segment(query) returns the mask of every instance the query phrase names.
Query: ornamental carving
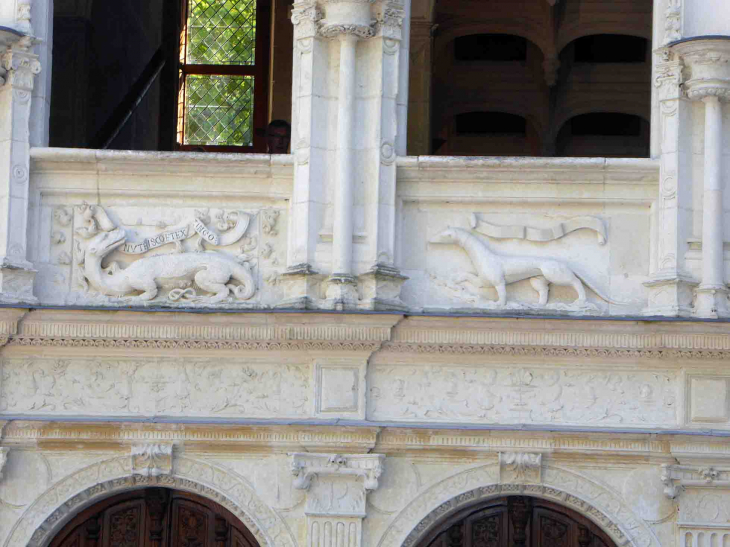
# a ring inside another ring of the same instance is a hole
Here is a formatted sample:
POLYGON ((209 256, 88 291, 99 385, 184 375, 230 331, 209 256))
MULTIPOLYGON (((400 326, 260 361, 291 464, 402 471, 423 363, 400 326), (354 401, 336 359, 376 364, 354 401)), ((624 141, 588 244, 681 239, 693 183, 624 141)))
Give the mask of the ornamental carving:
POLYGON ((682 0, 667 0, 667 6, 665 12, 665 23, 664 44, 665 44, 682 39, 682 0))
MULTIPOLYGON (((491 309, 554 309, 577 312, 600 311, 597 306, 587 301, 586 286, 605 302, 615 305, 630 305, 613 299, 583 274, 577 273, 572 266, 563 260, 533 256, 512 256, 496 254, 484 239, 473 232, 462 228, 449 227, 438 235, 431 243, 442 244, 453 244, 463 249, 468 255, 475 271, 460 271, 450 279, 443 279, 431 274, 434 284, 454 298, 465 300, 478 308, 491 309), (522 301, 507 302, 507 285, 527 279, 538 294, 537 304, 522 301), (577 298, 573 303, 548 303, 551 285, 571 287, 575 291, 577 298), (482 294, 487 287, 496 289, 497 301, 488 300, 482 294)), ((524 226, 496 226, 471 215, 472 228, 491 237, 550 241, 562 237, 568 232, 581 229, 590 229, 597 232, 599 244, 605 243, 606 235, 602 222, 594 217, 578 217, 545 229, 537 229, 524 226)))
MULTIPOLYGON (((109 303, 144 304, 150 302, 172 306, 200 307, 221 306, 253 306, 249 302, 257 293, 257 259, 248 253, 256 247, 251 236, 246 237, 252 216, 243 211, 197 210, 175 216, 170 220, 160 220, 151 226, 140 219, 131 227, 122 227, 100 206, 84 204, 76 208, 74 251, 74 301, 98 301, 109 303), (129 264, 123 268, 117 260, 123 260, 129 264)), ((270 235, 276 235, 276 220, 280 211, 266 210, 262 215, 263 230, 270 235)), ((59 223, 65 220, 65 209, 57 209, 59 223)))
POLYGON ((367 493, 378 488, 378 480, 383 471, 384 455, 376 454, 343 455, 335 454, 293 453, 291 465, 295 488, 307 491, 306 514, 317 516, 335 516, 364 517, 366 512, 365 503, 367 493))
POLYGON ((168 475, 172 472, 173 444, 163 444, 155 443, 153 444, 133 445, 131 449, 132 469, 132 474, 148 477, 157 477, 161 475, 168 475))
POLYGON ((671 499, 675 499, 688 488, 706 488, 710 487, 723 488, 730 488, 730 468, 700 467, 696 467, 681 465, 663 465, 661 479, 664 486, 664 494, 671 499))
POLYGON ((379 364, 370 370, 370 399, 368 407, 372 419, 422 422, 500 424, 519 423, 542 424, 561 424, 646 427, 650 425, 674 427, 677 423, 677 376, 651 372, 612 370, 560 368, 519 368, 503 366, 420 366, 379 364))
POLYGON ((501 482, 532 483, 541 483, 542 454, 510 452, 499 452, 500 472, 500 478, 501 482))
MULTIPOLYGON (((32 46, 32 40, 28 38, 22 38, 21 40, 6 50, 0 58, 0 86, 6 83, 17 91, 24 92, 29 92, 33 90, 34 84, 34 76, 40 73, 41 69, 41 65, 37 56, 29 51, 32 46)), ((18 97, 19 101, 23 102, 22 97, 18 97)))
POLYGON ((73 414, 131 416, 175 415, 261 417, 303 417, 311 414, 309 365, 280 365, 211 359, 168 359, 148 358, 143 361, 131 360, 72 359, 5 359, 2 364, 2 382, 0 386, 0 412, 29 414, 73 414))

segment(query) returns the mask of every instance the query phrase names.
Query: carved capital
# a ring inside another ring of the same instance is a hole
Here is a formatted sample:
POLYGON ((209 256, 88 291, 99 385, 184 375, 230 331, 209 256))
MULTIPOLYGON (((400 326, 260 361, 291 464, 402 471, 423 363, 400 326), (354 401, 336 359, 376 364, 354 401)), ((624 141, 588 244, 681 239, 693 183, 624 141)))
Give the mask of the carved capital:
POLYGON ((320 22, 324 18, 324 13, 314 0, 306 0, 301 2, 297 2, 293 5, 292 14, 292 21, 295 31, 295 35, 297 39, 316 37, 320 22))
POLYGON ((664 492, 667 497, 671 499, 675 499, 688 488, 726 488, 730 487, 730 468, 701 467, 677 465, 662 465, 662 471, 661 480, 665 487, 664 492))
POLYGON ((6 447, 0 447, 0 480, 2 480, 3 476, 3 469, 4 467, 7 462, 9 451, 10 449, 6 447))
POLYGON ((27 37, 20 40, 5 50, 0 59, 0 85, 7 85, 22 92, 30 93, 33 89, 34 81, 34 76, 41 72, 41 66, 37 56, 29 51, 33 41, 27 37))
POLYGON ((671 49, 680 55, 687 69, 687 78, 684 84, 686 96, 691 100, 701 100, 711 97, 716 97, 722 100, 730 100, 730 41, 713 39, 698 39, 673 45, 671 49))
POLYGON ((677 99, 682 96, 681 86, 684 80, 684 63, 678 55, 673 55, 669 48, 663 48, 654 52, 658 58, 655 63, 654 84, 658 91, 660 100, 677 99))
POLYGON ((135 445, 131 447, 132 474, 150 477, 155 477, 163 475, 170 475, 172 471, 173 444, 156 444, 145 444, 135 445))
POLYGON ((499 452, 500 474, 500 483, 542 483, 542 454, 530 453, 506 452, 499 452))
POLYGON ((308 491, 305 511, 307 515, 316 516, 365 517, 365 503, 367 493, 378 488, 378 480, 383 470, 384 455, 376 454, 349 455, 304 453, 293 453, 291 465, 295 488, 308 491))

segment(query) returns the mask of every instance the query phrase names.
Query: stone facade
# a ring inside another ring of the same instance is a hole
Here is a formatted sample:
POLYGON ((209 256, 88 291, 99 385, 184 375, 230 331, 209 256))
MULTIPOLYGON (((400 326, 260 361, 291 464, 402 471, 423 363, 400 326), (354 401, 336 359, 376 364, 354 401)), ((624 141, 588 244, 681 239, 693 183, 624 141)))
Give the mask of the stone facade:
MULTIPOLYGON (((213 500, 239 518, 262 547, 416 547, 444 517, 502 496, 533 496, 567 507, 594 523, 619 547, 721 547, 730 540, 730 339, 726 257, 728 125, 730 13, 723 2, 654 0, 650 86, 628 92, 651 98, 651 158, 416 157, 432 139, 430 71, 443 52, 433 49, 434 15, 446 9, 445 33, 467 33, 454 19, 465 6, 403 0, 304 0, 293 4, 292 154, 280 156, 61 149, 47 148, 50 48, 49 1, 14 0, 0 5, 0 284, 0 547, 46 547, 74 516, 112 495, 150 486, 173 488, 213 500)), ((616 9, 593 5, 594 27, 569 0, 537 1, 542 18, 523 22, 542 29, 545 86, 551 87, 561 48, 582 33, 602 33, 616 9), (561 14, 563 34, 544 31, 561 14)), ((631 32, 649 36, 645 9, 631 32)), ((79 2, 71 11, 89 13, 91 3, 79 2)))

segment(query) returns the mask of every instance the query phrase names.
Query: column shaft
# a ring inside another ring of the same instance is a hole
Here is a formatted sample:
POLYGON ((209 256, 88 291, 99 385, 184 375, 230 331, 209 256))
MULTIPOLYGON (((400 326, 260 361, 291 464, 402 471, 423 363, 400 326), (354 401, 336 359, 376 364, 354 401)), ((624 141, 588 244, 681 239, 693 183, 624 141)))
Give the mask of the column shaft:
POLYGON ((339 100, 338 104, 337 145, 337 176, 335 192, 333 238, 333 275, 352 275, 353 227, 353 194, 355 153, 354 148, 355 119, 356 69, 356 48, 358 38, 351 34, 344 34, 340 38, 339 100))
POLYGON ((705 135, 703 221, 702 270, 702 283, 701 288, 717 288, 724 289, 723 229, 722 166, 722 105, 717 97, 711 96, 704 99, 705 107, 705 135))

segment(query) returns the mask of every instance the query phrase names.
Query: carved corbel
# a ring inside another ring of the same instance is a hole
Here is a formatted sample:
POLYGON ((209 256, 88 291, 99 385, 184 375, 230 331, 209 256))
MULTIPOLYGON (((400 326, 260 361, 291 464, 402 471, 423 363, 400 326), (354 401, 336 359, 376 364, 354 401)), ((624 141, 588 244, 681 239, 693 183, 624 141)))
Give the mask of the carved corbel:
POLYGON ((148 477, 156 477, 164 475, 169 475, 172 473, 173 457, 173 444, 156 444, 148 444, 132 445, 131 452, 132 474, 148 477))
POLYGON ((5 447, 0 447, 0 481, 2 480, 3 476, 3 469, 4 467, 7 462, 9 452, 9 448, 5 447))
POLYGON ((506 452, 499 452, 500 474, 500 483, 529 483, 538 484, 542 482, 542 454, 530 453, 506 452))
POLYGON ((664 485, 664 494, 671 499, 675 499, 688 488, 730 488, 730 469, 709 467, 697 467, 678 465, 663 465, 662 468, 661 480, 664 485))

